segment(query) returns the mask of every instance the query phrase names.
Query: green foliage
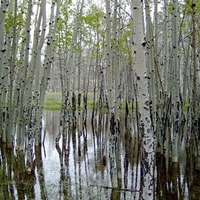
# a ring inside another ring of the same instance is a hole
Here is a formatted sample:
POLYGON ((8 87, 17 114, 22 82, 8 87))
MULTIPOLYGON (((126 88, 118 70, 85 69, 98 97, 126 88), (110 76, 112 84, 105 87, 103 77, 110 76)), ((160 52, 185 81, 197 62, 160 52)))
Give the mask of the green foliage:
POLYGON ((173 13, 173 4, 170 0, 168 7, 169 12, 172 13, 173 13))
POLYGON ((183 5, 183 13, 187 15, 188 15, 192 13, 192 9, 190 5, 186 3, 183 5))
MULTIPOLYGON (((22 12, 19 11, 17 14, 16 26, 16 30, 17 36, 20 36, 21 34, 21 30, 23 30, 25 26, 26 22, 26 17, 24 17, 22 12)), ((7 12, 7 14, 5 20, 5 30, 7 34, 8 34, 12 33, 14 26, 14 12, 7 12)))
POLYGON ((14 17, 12 12, 8 12, 6 17, 5 20, 5 27, 6 33, 10 33, 11 31, 11 27, 13 27, 14 23, 14 17))
POLYGON ((67 24, 67 22, 64 16, 60 16, 58 22, 56 37, 55 44, 54 42, 55 49, 60 48, 58 49, 62 48, 60 49, 65 49, 70 46, 71 46, 71 45, 73 38, 73 34, 72 30, 73 30, 72 26, 67 24))
POLYGON ((104 22, 105 21, 104 18, 105 13, 103 11, 93 4, 88 11, 87 14, 81 17, 82 20, 85 24, 90 26, 94 28, 99 28, 104 22))
POLYGON ((182 4, 183 9, 183 13, 187 15, 191 15, 193 11, 193 7, 196 14, 200 12, 200 1, 197 1, 197 3, 195 3, 191 0, 186 0, 185 3, 182 4))
POLYGON ((56 50, 61 51, 59 50, 67 51, 67 49, 71 47, 73 39, 74 20, 76 13, 73 7, 72 2, 71 0, 66 0, 68 1, 62 1, 60 13, 58 20, 58 23, 56 33, 56 37, 54 43, 54 50, 56 50))

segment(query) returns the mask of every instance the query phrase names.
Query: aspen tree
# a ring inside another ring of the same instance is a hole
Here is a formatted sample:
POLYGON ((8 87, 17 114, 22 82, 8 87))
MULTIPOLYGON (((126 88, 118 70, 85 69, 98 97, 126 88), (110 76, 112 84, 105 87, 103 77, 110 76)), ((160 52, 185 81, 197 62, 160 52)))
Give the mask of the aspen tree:
POLYGON ((196 38, 196 1, 194 0, 192 0, 192 6, 191 4, 192 10, 192 43, 193 53, 192 51, 193 57, 193 71, 194 75, 193 80, 193 92, 194 90, 193 97, 193 120, 196 120, 196 116, 197 112, 196 113, 197 105, 197 54, 196 49, 197 51, 196 38))
POLYGON ((6 94, 6 77, 3 76, 5 76, 6 68, 6 53, 7 49, 5 43, 5 20, 6 14, 8 7, 9 3, 7 0, 3 0, 2 2, 1 0, 0 13, 0 52, 0 91, 0 113, 1 111, 0 118, 0 136, 2 137, 2 141, 5 142, 6 142, 6 136, 3 119, 3 113, 6 114, 5 102, 6 94))
POLYGON ((142 161, 141 165, 142 181, 142 194, 141 199, 154 199, 155 197, 154 189, 155 181, 154 173, 155 159, 155 146, 154 135, 150 115, 150 105, 151 103, 149 97, 148 84, 147 69, 145 63, 145 47, 144 43, 146 43, 144 36, 142 10, 142 4, 140 0, 131 0, 131 7, 133 23, 133 30, 134 34, 133 36, 135 52, 135 69, 137 78, 138 92, 139 107, 140 117, 140 128, 142 139, 142 161))
MULTIPOLYGON (((80 116, 80 108, 81 96, 80 87, 81 71, 81 67, 82 49, 82 44, 83 32, 83 28, 81 22, 81 18, 83 14, 84 2, 84 0, 81 0, 83 1, 77 3, 78 7, 77 12, 78 17, 77 15, 77 39, 76 37, 77 43, 77 47, 76 47, 78 50, 77 60, 78 60, 77 66, 78 70, 78 76, 76 76, 76 67, 74 67, 74 71, 73 90, 74 99, 76 99, 75 94, 75 88, 74 86, 77 81, 76 80, 78 77, 78 83, 77 87, 78 93, 78 111, 79 109, 78 113, 80 116), (79 6, 80 4, 80 8, 79 10, 79 6)), ((74 103, 75 105, 73 107, 74 112, 75 112, 76 108, 76 100, 74 103)), ((74 113, 73 116, 75 117, 76 114, 74 113)))
MULTIPOLYGON (((114 41, 113 56, 114 56, 113 61, 114 81, 114 93, 115 91, 114 98, 115 118, 115 128, 117 137, 116 138, 116 158, 117 172, 118 184, 118 188, 121 184, 122 180, 121 164, 120 147, 120 125, 119 108, 120 102, 119 94, 120 84, 119 80, 120 74, 120 68, 119 63, 120 65, 119 52, 119 48, 120 28, 120 22, 117 17, 118 14, 120 19, 120 11, 118 8, 118 1, 116 0, 114 2, 114 7, 113 26, 113 36, 114 41), (118 24, 118 28, 117 26, 118 24)), ((121 2, 122 1, 119 1, 119 5, 121 2)))
MULTIPOLYGON (((21 76, 23 73, 23 63, 24 57, 25 45, 25 41, 22 41, 21 47, 20 58, 21 61, 19 65, 19 69, 18 69, 15 83, 16 85, 14 93, 13 103, 14 105, 13 116, 16 116, 17 112, 18 114, 19 112, 20 94, 21 80, 21 76)), ((24 148, 24 137, 21 133, 21 127, 19 125, 19 117, 17 117, 16 120, 15 124, 16 126, 15 132, 17 140, 16 143, 16 149, 21 150, 24 148)))
POLYGON ((112 93, 112 72, 111 68, 112 68, 111 45, 111 15, 110 0, 106 0, 106 73, 107 77, 106 81, 107 85, 108 100, 108 104, 110 111, 112 108, 112 104, 113 106, 112 100, 113 102, 112 93))
POLYGON ((157 151, 160 151, 162 154, 163 147, 162 149, 163 143, 162 124, 161 120, 162 116, 162 112, 163 110, 161 108, 163 104, 162 99, 163 101, 164 95, 164 90, 160 69, 158 62, 158 37, 159 39, 158 31, 157 6, 158 2, 156 0, 154 6, 154 22, 152 25, 150 10, 148 1, 145 1, 146 24, 147 34, 146 32, 147 48, 147 63, 149 71, 150 80, 149 84, 150 90, 150 98, 152 102, 151 111, 152 120, 154 129, 155 132, 156 130, 157 140, 157 151), (154 29, 154 36, 153 33, 153 27, 154 29))
POLYGON ((70 110, 70 106, 71 90, 70 92, 71 84, 71 63, 70 65, 71 59, 71 51, 69 50, 68 54, 66 49, 70 47, 67 46, 67 34, 69 30, 67 29, 69 25, 68 22, 69 5, 70 5, 68 1, 66 0, 61 4, 61 8, 62 7, 64 3, 65 8, 65 12, 61 13, 58 26, 59 42, 58 41, 59 58, 60 76, 61 82, 62 102, 61 108, 60 119, 59 133, 56 138, 56 145, 59 145, 59 141, 61 137, 61 136, 66 137, 66 133, 68 132, 69 127, 69 120, 71 115, 70 110), (63 14, 65 18, 64 25, 63 24, 62 16, 63 14), (67 32, 64 34, 61 32, 63 31, 67 32))
MULTIPOLYGON (((2 96, 1 94, 2 99, 5 98, 3 103, 6 103, 6 121, 2 124, 3 136, 2 138, 3 142, 6 142, 6 137, 4 137, 4 134, 9 138, 8 147, 12 149, 12 144, 14 139, 17 134, 15 134, 16 127, 19 123, 18 119, 20 117, 16 115, 19 109, 19 95, 20 91, 19 87, 21 78, 22 66, 24 56, 22 56, 22 52, 24 53, 25 39, 24 41, 25 36, 24 29, 25 29, 26 19, 24 19, 24 15, 26 15, 26 9, 24 9, 24 5, 17 1, 13 1, 9 5, 8 13, 4 21, 4 26, 3 30, 5 30, 4 35, 4 39, 5 41, 3 47, 5 49, 7 49, 5 58, 2 64, 2 70, 6 66, 10 66, 5 68, 4 73, 2 76, 7 89, 6 88, 8 100, 4 96, 4 89, 2 89, 2 96)), ((4 84, 0 84, 3 85, 4 87, 4 84)))
MULTIPOLYGON (((110 167, 110 171, 112 187, 118 187, 117 170, 117 163, 116 152, 119 129, 119 119, 117 119, 117 115, 118 111, 115 113, 116 109, 120 109, 117 106, 115 109, 115 101, 117 101, 115 98, 115 86, 113 82, 115 82, 116 81, 114 75, 119 71, 117 68, 115 72, 114 72, 117 62, 116 58, 118 49, 116 48, 117 42, 117 33, 116 35, 117 28, 116 30, 117 10, 116 3, 115 1, 114 12, 113 26, 114 34, 114 46, 112 51, 111 44, 111 32, 112 34, 111 27, 111 4, 110 0, 106 0, 106 71, 107 79, 108 101, 108 105, 110 120, 110 136, 109 147, 110 167)), ((118 88, 118 82, 116 82, 117 86, 118 88)))
POLYGON ((44 68, 43 75, 41 81, 40 88, 39 107, 37 115, 37 126, 36 124, 37 130, 35 134, 35 144, 37 147, 40 143, 41 145, 41 135, 42 123, 41 125, 42 119, 42 113, 44 101, 45 93, 48 84, 50 71, 54 57, 53 56, 53 50, 55 37, 58 21, 59 18, 58 18, 60 11, 60 0, 55 1, 53 0, 52 0, 51 5, 51 9, 49 23, 49 31, 47 35, 46 48, 45 53, 44 68))
POLYGON ((41 72, 42 70, 42 65, 41 61, 42 57, 41 56, 43 47, 45 44, 45 36, 47 27, 46 16, 46 0, 42 0, 40 4, 38 6, 37 4, 36 22, 34 32, 32 52, 31 68, 29 76, 30 83, 32 80, 32 84, 28 86, 27 90, 28 90, 32 97, 32 119, 31 117, 32 123, 32 128, 31 126, 33 132, 36 133, 36 137, 37 137, 39 130, 40 132, 41 117, 39 116, 41 113, 38 106, 40 97, 40 84, 42 80, 41 72), (32 94, 33 91, 33 96, 32 94))
MULTIPOLYGON (((182 88, 183 104, 186 105, 184 104, 188 103, 188 98, 187 94, 189 94, 188 88, 189 76, 189 70, 190 62, 191 62, 189 58, 190 58, 190 42, 189 40, 186 42, 182 42, 184 46, 183 45, 184 51, 184 59, 183 63, 184 61, 182 76, 183 76, 182 83, 182 88)), ((189 26, 188 29, 190 29, 189 26)))
POLYGON ((172 161, 177 162, 178 162, 178 150, 179 130, 179 125, 181 114, 179 105, 180 87, 180 76, 179 71, 180 73, 178 58, 178 32, 178 2, 175 0, 173 0, 173 18, 172 25, 173 29, 172 34, 172 45, 171 64, 171 70, 170 74, 171 78, 170 79, 171 83, 170 87, 172 88, 171 92, 172 104, 172 108, 171 106, 172 112, 172 128, 173 132, 172 143, 172 161))
POLYGON ((149 92, 151 103, 152 101, 151 110, 152 121, 155 131, 156 129, 156 108, 158 101, 158 96, 157 87, 158 89, 157 80, 156 69, 155 62, 154 62, 157 58, 157 56, 155 54, 155 49, 158 48, 154 45, 153 32, 153 27, 150 14, 150 10, 148 1, 146 0, 145 2, 145 6, 146 24, 146 37, 144 43, 145 46, 147 46, 147 53, 146 51, 147 58, 147 62, 146 60, 148 73, 147 75, 149 78, 149 92))
POLYGON ((27 103, 26 105, 27 99, 25 99, 26 95, 26 90, 27 76, 29 68, 29 63, 30 45, 30 39, 31 21, 32 5, 33 7, 32 0, 28 2, 27 20, 25 28, 24 52, 24 56, 21 69, 20 80, 20 86, 19 101, 18 106, 19 120, 19 124, 17 132, 18 147, 18 148, 22 150, 24 147, 24 142, 26 125, 26 118, 25 111, 27 108, 27 103), (20 140, 20 144, 19 142, 20 140))
POLYGON ((197 145, 197 151, 198 163, 196 169, 200 169, 200 130, 198 130, 200 127, 200 116, 197 117, 198 114, 199 116, 200 111, 197 112, 197 105, 199 106, 200 105, 199 103, 197 104, 197 67, 197 41, 196 21, 197 19, 196 14, 197 8, 197 4, 196 0, 192 0, 191 9, 192 7, 192 54, 193 76, 193 97, 192 101, 193 105, 192 111, 193 109, 192 116, 193 124, 197 125, 197 133, 192 133, 195 134, 195 138, 197 145))
MULTIPOLYGON (((81 20, 83 9, 84 4, 84 0, 82 0, 80 4, 80 2, 77 3, 76 17, 74 22, 75 22, 73 34, 73 37, 69 52, 69 55, 67 56, 67 60, 65 65, 66 69, 66 84, 64 84, 68 87, 66 89, 67 93, 65 95, 64 99, 66 99, 66 105, 69 113, 71 112, 70 103, 71 98, 74 109, 73 107, 73 112, 74 112, 73 116, 75 119, 75 108, 76 110, 75 101, 75 80, 76 70, 74 62, 75 60, 75 56, 78 40, 78 35, 81 24, 81 20), (71 92, 72 94, 74 96, 71 96, 71 92)), ((70 116, 68 114, 68 120, 66 121, 69 121, 70 116)))
MULTIPOLYGON (((163 81, 162 77, 161 68, 159 64, 159 54, 158 49, 159 49, 158 45, 159 39, 158 20, 158 1, 156 0, 154 2, 154 18, 153 22, 154 30, 154 34, 152 39, 155 38, 154 47, 154 54, 153 59, 155 74, 155 81, 156 99, 156 104, 154 122, 156 119, 157 123, 153 122, 156 124, 156 127, 154 126, 156 130, 157 138, 157 152, 158 150, 162 153, 160 154, 163 154, 163 147, 164 141, 162 127, 162 118, 163 112, 162 108, 163 106, 164 92, 163 81)), ((154 110, 153 113, 154 115, 154 110)))
POLYGON ((167 64, 169 64, 168 59, 169 52, 168 51, 168 31, 169 33, 168 28, 169 19, 168 6, 168 0, 164 0, 164 31, 163 38, 164 42, 163 59, 163 63, 164 67, 163 72, 163 81, 165 94, 167 93, 168 95, 168 89, 167 85, 168 87, 167 81, 168 83, 168 69, 169 65, 167 64))
POLYGON ((169 28, 169 15, 168 8, 169 10, 168 0, 164 0, 164 20, 163 18, 164 25, 164 29, 163 31, 164 33, 162 38, 163 42, 163 57, 162 61, 161 61, 163 65, 161 73, 162 73, 162 78, 163 90, 164 90, 162 95, 161 100, 163 107, 161 107, 160 108, 161 115, 161 119, 163 118, 164 119, 162 123, 161 122, 161 151, 164 151, 166 158, 166 162, 168 162, 169 154, 169 142, 170 136, 169 132, 170 132, 168 125, 168 113, 169 109, 168 107, 170 98, 168 97, 170 96, 169 93, 170 88, 169 87, 169 53, 169 28), (165 129, 163 128, 162 127, 166 127, 165 129), (162 110, 161 110, 162 108, 164 109, 162 110))
MULTIPOLYGON (((1 125, 2 131, 2 141, 5 142, 9 141, 9 144, 6 145, 10 148, 12 147, 12 140, 13 134, 6 134, 6 132, 9 127, 9 123, 8 116, 9 118, 10 105, 11 105, 9 96, 13 93, 11 89, 13 81, 13 75, 12 77, 12 81, 10 74, 14 75, 12 71, 12 74, 11 71, 13 68, 12 62, 14 61, 12 58, 15 45, 12 46, 12 39, 13 33, 12 35, 12 30, 14 30, 14 26, 13 24, 11 25, 10 23, 10 27, 2 27, 6 24, 2 24, 1 38, 3 43, 2 44, 1 49, 2 47, 1 56, 1 83, 1 108, 2 116, 1 120, 2 126, 1 125), (9 102, 9 104, 6 103, 7 99, 9 102)), ((5 18, 8 18, 8 14, 6 15, 7 11, 11 16, 9 17, 12 18, 13 12, 13 4, 6 1, 1 2, 1 4, 1 22, 7 23, 5 18)), ((15 25, 15 29, 16 31, 16 27, 15 25)))
MULTIPOLYGON (((107 79, 106 79, 108 94, 108 102, 109 112, 111 115, 111 107, 113 104, 111 103, 113 99, 112 98, 112 90, 111 81, 112 83, 111 69, 112 65, 111 64, 111 15, 110 0, 106 0, 106 71, 107 79)), ((115 144, 113 144, 114 139, 111 139, 115 137, 114 136, 115 132, 112 135, 111 133, 110 144, 109 154, 110 160, 110 164, 111 182, 113 187, 117 187, 117 175, 115 157, 115 144)), ((114 112, 112 113, 113 117, 113 121, 109 120, 111 121, 109 122, 114 124, 114 112)))
POLYGON ((10 134, 6 134, 7 136, 7 146, 8 148, 12 148, 12 145, 14 137, 13 127, 14 125, 14 117, 15 117, 12 113, 12 112, 14 108, 12 103, 13 101, 13 97, 14 79, 14 72, 16 64, 16 56, 17 48, 16 50, 17 40, 17 9, 18 7, 17 0, 15 0, 14 5, 14 21, 13 30, 12 42, 11 51, 10 64, 9 62, 10 68, 9 84, 8 91, 8 109, 9 119, 9 123, 7 123, 7 127, 6 131, 10 134))
MULTIPOLYGON (((89 70, 88 67, 86 67, 85 72, 83 88, 83 107, 84 105, 82 117, 83 121, 83 125, 84 123, 86 126, 87 115, 87 102, 89 89, 90 85, 91 75, 92 68, 93 62, 92 64, 94 49, 95 49, 94 45, 92 48, 89 44, 89 49, 92 49, 91 54, 88 50, 87 57, 90 58, 87 63, 86 61, 86 66, 89 66, 89 70)), ((94 102, 92 103, 95 103, 95 97, 96 81, 96 73, 95 73, 94 90, 93 89, 94 93, 93 100, 94 102)), ((96 68, 99 66, 95 65, 97 66, 94 65, 94 69, 96 66, 96 68)), ((96 62, 98 62, 97 60, 96 62)))
MULTIPOLYGON (((33 94, 33 109, 35 113, 37 110, 39 98, 39 84, 41 80, 40 72, 42 71, 41 65, 41 52, 43 47, 45 43, 45 39, 46 27, 47 26, 46 21, 46 0, 42 0, 40 4, 36 5, 37 6, 37 10, 35 15, 35 19, 36 23, 35 22, 34 32, 33 43, 32 52, 31 69, 29 73, 29 79, 30 81, 28 85, 28 89, 29 95, 33 93, 31 92, 34 91, 33 94)), ((37 121, 37 119, 35 119, 33 120, 37 121)), ((34 116, 35 118, 37 117, 35 116, 34 116)))

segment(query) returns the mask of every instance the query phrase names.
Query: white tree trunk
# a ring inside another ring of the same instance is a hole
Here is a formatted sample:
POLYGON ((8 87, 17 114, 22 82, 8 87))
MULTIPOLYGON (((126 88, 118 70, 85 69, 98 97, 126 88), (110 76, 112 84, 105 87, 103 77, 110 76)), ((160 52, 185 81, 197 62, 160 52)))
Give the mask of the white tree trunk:
POLYGON ((141 165, 142 173, 142 199, 154 199, 155 194, 154 191, 154 186, 155 182, 154 177, 155 155, 155 146, 154 135, 150 115, 150 107, 148 87, 148 82, 147 71, 145 63, 145 50, 146 42, 144 36, 143 27, 143 23, 142 6, 140 0, 132 0, 131 8, 134 27, 134 36, 133 34, 134 39, 135 55, 135 69, 137 77, 138 93, 139 106, 140 114, 140 129, 142 136, 142 161, 141 165))
POLYGON ((173 24, 172 39, 172 53, 171 58, 172 62, 171 81, 172 86, 171 84, 172 90, 171 88, 172 104, 172 122, 173 130, 172 149, 172 161, 174 162, 178 162, 178 151, 179 129, 180 126, 179 121, 180 123, 180 118, 179 105, 180 97, 179 99, 180 89, 180 70, 178 60, 179 59, 178 54, 178 2, 175 0, 173 2, 173 21, 172 26, 173 24))

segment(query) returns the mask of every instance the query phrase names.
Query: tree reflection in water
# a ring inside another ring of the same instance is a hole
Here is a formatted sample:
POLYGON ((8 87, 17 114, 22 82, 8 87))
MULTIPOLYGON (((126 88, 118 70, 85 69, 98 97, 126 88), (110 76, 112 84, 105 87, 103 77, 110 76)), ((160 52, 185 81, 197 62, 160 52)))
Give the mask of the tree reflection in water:
MULTIPOLYGON (((53 112, 45 112, 44 117, 44 128, 46 131, 44 145, 40 148, 35 149, 35 166, 34 170, 31 174, 27 174, 25 167, 25 153, 6 149, 4 145, 0 145, 0 199, 84 199, 106 199, 119 200, 140 199, 141 193, 141 149, 139 139, 134 131, 134 126, 132 120, 129 115, 129 124, 127 125, 127 119, 121 118, 121 127, 118 148, 118 154, 120 162, 120 170, 118 170, 118 188, 112 188, 110 173, 109 146, 109 125, 108 116, 104 113, 97 113, 91 125, 91 113, 88 111, 87 126, 81 124, 81 120, 76 124, 69 126, 57 145, 55 140, 59 132, 59 113, 53 112), (126 124, 126 128, 122 125, 126 124)), ((179 163, 172 163, 169 158, 166 158, 162 155, 157 153, 156 160, 155 192, 157 199, 199 199, 200 195, 199 172, 196 168, 197 162, 191 147, 184 149, 180 149, 181 154, 179 163)))

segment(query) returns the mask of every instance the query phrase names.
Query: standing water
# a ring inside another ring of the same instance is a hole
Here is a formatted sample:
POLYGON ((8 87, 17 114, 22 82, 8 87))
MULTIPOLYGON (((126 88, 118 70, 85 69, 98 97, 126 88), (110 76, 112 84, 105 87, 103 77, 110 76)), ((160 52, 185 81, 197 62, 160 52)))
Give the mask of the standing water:
MULTIPOLYGON (((93 125, 91 122, 92 113, 88 112, 87 126, 76 124, 76 126, 66 131, 66 138, 61 137, 59 143, 56 147, 56 138, 59 133, 60 113, 47 111, 43 115, 43 145, 39 148, 35 150, 35 165, 34 169, 31 173, 27 173, 25 166, 25 153, 7 149, 2 143, 0 146, 0 200, 13 199, 23 200, 24 199, 37 199, 35 200, 46 199, 54 200, 61 199, 67 199, 71 200, 78 199, 89 200, 87 199, 102 200, 110 199, 115 200, 123 200, 141 199, 141 195, 144 182, 141 171, 141 146, 133 124, 133 120, 129 117, 129 123, 125 126, 125 119, 121 118, 121 123, 118 149, 119 147, 117 176, 118 188, 112 188, 109 152, 110 139, 109 120, 107 114, 96 114, 93 125)), ((156 163, 154 177, 155 199, 200 199, 200 171, 196 170, 196 158, 190 155, 191 148, 180 149, 180 158, 178 163, 174 163, 161 154, 156 154, 156 163)))

